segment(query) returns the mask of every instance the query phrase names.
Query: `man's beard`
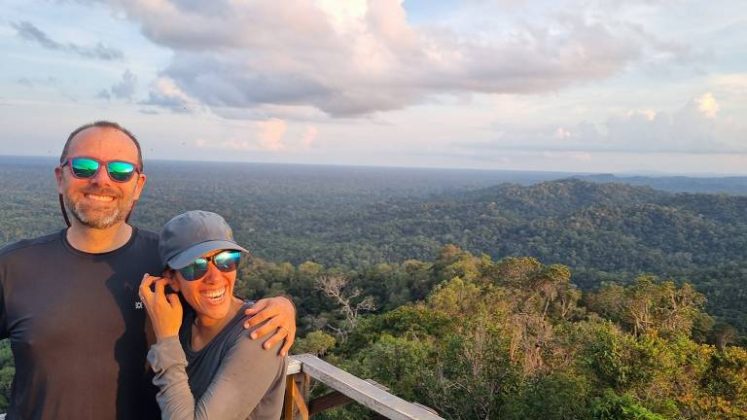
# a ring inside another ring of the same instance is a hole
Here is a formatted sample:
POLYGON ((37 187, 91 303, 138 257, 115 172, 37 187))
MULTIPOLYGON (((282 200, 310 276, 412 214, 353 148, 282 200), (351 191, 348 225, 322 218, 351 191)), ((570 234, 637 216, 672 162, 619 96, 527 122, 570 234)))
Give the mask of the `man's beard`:
MULTIPOLYGON (((122 221, 126 218, 129 209, 126 203, 120 203, 122 204, 106 211, 87 211, 84 205, 79 201, 75 202, 66 194, 63 196, 66 207, 70 210, 76 220, 82 224, 91 228, 98 229, 106 229, 122 221)), ((86 194, 101 194, 110 192, 101 190, 95 191, 85 191, 86 194)), ((112 194, 116 199, 121 198, 118 194, 112 194)))

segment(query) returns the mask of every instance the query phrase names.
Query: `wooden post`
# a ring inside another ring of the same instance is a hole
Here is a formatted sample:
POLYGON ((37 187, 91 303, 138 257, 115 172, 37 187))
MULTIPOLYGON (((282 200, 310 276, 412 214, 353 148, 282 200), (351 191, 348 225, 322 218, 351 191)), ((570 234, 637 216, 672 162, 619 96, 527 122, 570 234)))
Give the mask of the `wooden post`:
POLYGON ((298 383, 304 384, 308 381, 307 376, 302 373, 300 373, 293 375, 288 375, 286 379, 286 389, 283 412, 283 420, 296 420, 296 418, 300 418, 302 420, 309 420, 309 412, 306 403, 306 397, 301 389, 299 389, 298 383), (296 416, 296 412, 298 412, 298 417, 296 416))

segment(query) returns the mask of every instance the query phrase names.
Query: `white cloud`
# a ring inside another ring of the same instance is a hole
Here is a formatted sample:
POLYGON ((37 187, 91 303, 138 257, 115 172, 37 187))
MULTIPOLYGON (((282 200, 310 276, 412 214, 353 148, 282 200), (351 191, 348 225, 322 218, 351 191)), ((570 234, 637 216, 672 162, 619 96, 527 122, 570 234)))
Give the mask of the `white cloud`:
POLYGON ((283 137, 285 134, 287 129, 287 125, 285 121, 275 118, 269 120, 260 122, 257 123, 259 144, 262 149, 270 151, 280 151, 286 149, 286 146, 283 142, 283 137))
POLYGON ((221 142, 219 148, 232 151, 253 151, 257 150, 256 145, 251 142, 247 140, 241 140, 234 138, 221 142))
POLYGON ((732 73, 730 74, 724 74, 713 76, 711 79, 711 84, 721 90, 728 92, 747 96, 747 73, 732 73))
POLYGON ((649 121, 653 121, 657 116, 657 112, 652 109, 638 109, 634 110, 631 110, 625 115, 629 118, 633 118, 639 116, 643 117, 649 121))
POLYGON ((201 108, 199 101, 183 91, 172 78, 164 77, 159 77, 152 85, 148 99, 143 103, 149 105, 155 105, 169 108, 176 112, 195 112, 201 108))
POLYGON ((314 144, 318 136, 318 131, 317 127, 313 126, 307 126, 302 137, 301 142, 302 147, 307 148, 313 147, 314 144))
POLYGON ((570 138, 573 134, 568 130, 562 127, 558 127, 555 131, 554 137, 561 140, 570 138))
POLYGON ((119 60, 123 59, 124 55, 120 50, 98 43, 94 46, 88 46, 80 45, 70 42, 60 42, 53 39, 46 33, 30 22, 25 21, 19 22, 12 22, 11 25, 16 31, 18 36, 30 42, 36 43, 42 47, 51 50, 61 51, 77 55, 83 58, 97 59, 106 61, 119 60))
POLYGON ((298 125, 290 125, 284 120, 277 118, 272 118, 261 121, 239 124, 224 131, 222 137, 211 138, 199 137, 192 142, 195 148, 227 151, 246 152, 253 152, 247 157, 256 156, 260 153, 264 156, 275 154, 289 155, 308 151, 317 147, 316 143, 319 132, 318 128, 313 125, 302 126, 298 125))
POLYGON ((678 160, 677 169, 694 167, 703 161, 722 171, 718 160, 747 151, 747 75, 744 62, 747 2, 727 0, 718 9, 694 0, 470 0, 463 2, 372 0, 215 0, 113 0, 31 1, 13 0, 5 6, 4 53, 14 64, 3 68, 2 116, 10 132, 5 149, 14 150, 13 138, 28 138, 28 120, 42 139, 56 138, 63 109, 68 121, 84 120, 107 111, 152 139, 148 155, 161 158, 387 165, 544 169, 606 167, 604 160, 618 155, 617 167, 636 167, 646 154, 654 167, 678 160), (99 43, 121 53, 124 61, 81 59, 82 52, 95 52, 99 43), (285 122, 285 132, 270 130, 273 118, 285 122), (97 91, 113 100, 105 104, 94 98, 97 91), (115 85, 123 98, 116 99, 112 89, 115 85), (125 68, 133 75, 128 85, 125 68), (548 149, 553 155, 540 159, 548 149))
POLYGON ((105 89, 99 92, 97 96, 108 100, 112 98, 131 100, 135 92, 137 84, 137 77, 127 68, 122 75, 121 80, 116 83, 109 89, 105 89))
POLYGON ((716 117, 720 108, 719 105, 713 95, 709 92, 696 99, 698 106, 698 110, 704 115, 708 118, 712 119, 716 117))
POLYGON ((135 0, 118 2, 129 18, 141 25, 143 33, 155 43, 170 48, 174 53, 172 63, 162 71, 184 94, 212 108, 254 108, 262 105, 311 106, 333 116, 357 115, 399 109, 429 100, 434 95, 449 93, 531 93, 552 91, 573 85, 606 78, 617 73, 639 58, 644 49, 659 51, 663 48, 637 27, 620 22, 615 18, 580 10, 575 15, 550 9, 531 24, 517 18, 499 34, 481 35, 440 27, 412 26, 400 0, 355 1, 327 0, 263 1, 241 2, 229 1, 203 2, 167 0, 135 0))
POLYGON ((721 107, 713 93, 707 92, 692 99, 673 112, 657 111, 645 107, 610 116, 601 123, 584 122, 561 126, 537 125, 498 126, 492 141, 452 144, 456 148, 482 150, 517 150, 595 152, 611 152, 634 153, 644 152, 659 153, 747 153, 747 145, 742 141, 747 130, 744 124, 732 118, 722 118, 718 115, 721 107))

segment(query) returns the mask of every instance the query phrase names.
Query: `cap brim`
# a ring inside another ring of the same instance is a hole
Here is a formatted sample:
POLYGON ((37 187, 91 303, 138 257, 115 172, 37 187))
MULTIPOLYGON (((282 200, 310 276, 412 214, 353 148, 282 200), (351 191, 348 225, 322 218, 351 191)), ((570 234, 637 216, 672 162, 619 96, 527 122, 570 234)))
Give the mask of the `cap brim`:
POLYGON ((176 270, 180 269, 185 267, 201 256, 212 251, 225 249, 238 250, 248 253, 250 252, 234 242, 223 240, 212 240, 196 244, 178 254, 167 261, 168 266, 176 270))

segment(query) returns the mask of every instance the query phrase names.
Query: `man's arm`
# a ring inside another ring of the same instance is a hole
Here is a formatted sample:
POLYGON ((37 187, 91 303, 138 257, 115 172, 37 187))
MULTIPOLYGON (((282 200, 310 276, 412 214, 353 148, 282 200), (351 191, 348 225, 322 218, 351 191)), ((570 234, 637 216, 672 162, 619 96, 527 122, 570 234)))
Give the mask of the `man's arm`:
POLYGON ((0 339, 4 339, 9 337, 9 333, 7 325, 7 318, 5 300, 4 288, 2 284, 1 278, 0 281, 0 339))
POLYGON ((206 391, 196 403, 189 387, 186 371, 186 358, 177 337, 169 337, 160 341, 149 350, 148 359, 155 373, 153 381, 160 389, 157 398, 164 419, 192 420, 197 419, 246 419, 252 413, 252 419, 276 420, 281 412, 284 394, 287 360, 263 349, 258 341, 247 340, 244 332, 236 341, 221 362, 219 369, 206 391))
MULTIPOLYGON (((10 332, 8 328, 6 307, 5 288, 5 283, 6 279, 4 277, 7 271, 4 266, 5 262, 2 258, 4 254, 0 253, 0 339, 4 339, 9 338, 10 332)), ((1 251, 6 248, 0 248, 0 252, 1 251)))
POLYGON ((245 314, 250 318, 244 322, 244 328, 248 329, 256 327, 263 323, 265 323, 251 333, 250 337, 253 339, 263 338, 269 336, 269 338, 264 341, 263 348, 267 350, 273 347, 282 340, 285 340, 278 354, 282 356, 286 356, 295 339, 296 329, 296 312, 295 307, 289 297, 281 296, 260 299, 252 307, 245 310, 245 314))

